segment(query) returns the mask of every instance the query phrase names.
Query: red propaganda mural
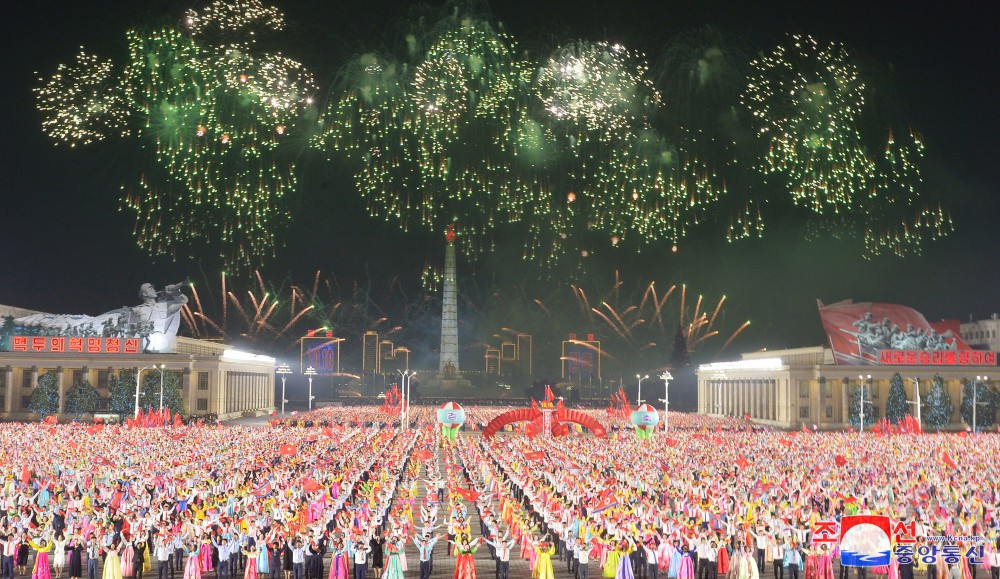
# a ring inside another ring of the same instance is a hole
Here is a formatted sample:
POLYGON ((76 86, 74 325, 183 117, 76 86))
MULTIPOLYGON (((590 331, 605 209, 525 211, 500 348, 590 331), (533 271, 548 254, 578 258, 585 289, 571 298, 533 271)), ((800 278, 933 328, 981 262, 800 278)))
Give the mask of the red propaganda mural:
POLYGON ((953 320, 930 324, 922 314, 903 305, 866 302, 855 303, 849 300, 827 305, 818 301, 819 313, 837 364, 852 365, 877 364, 980 365, 996 365, 996 352, 973 352, 957 332, 958 323, 953 320))

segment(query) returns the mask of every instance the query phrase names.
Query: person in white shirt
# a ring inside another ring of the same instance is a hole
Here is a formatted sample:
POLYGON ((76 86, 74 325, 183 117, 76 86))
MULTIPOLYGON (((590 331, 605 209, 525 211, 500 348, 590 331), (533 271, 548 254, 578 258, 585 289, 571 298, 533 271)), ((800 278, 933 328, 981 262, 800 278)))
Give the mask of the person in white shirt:
POLYGON ((496 558, 496 577, 499 579, 507 579, 509 576, 509 565, 511 550, 516 542, 514 539, 507 541, 506 533, 503 538, 490 540, 484 541, 491 546, 494 550, 496 558))
POLYGON ((773 575, 774 579, 783 579, 784 569, 783 565, 784 555, 784 548, 781 541, 776 535, 768 539, 768 547, 773 563, 773 575))
POLYGON ((591 546, 585 539, 581 538, 578 541, 579 567, 578 568, 577 579, 589 579, 589 558, 591 546))
POLYGON ((14 560, 18 547, 18 542, 13 534, 5 535, 0 540, 2 559, 0 561, 0 569, 2 569, 2 579, 14 579, 14 560))
POLYGON ((154 547, 152 555, 157 562, 157 579, 167 579, 170 572, 169 563, 170 556, 173 552, 173 548, 169 545, 165 539, 157 538, 154 541, 154 547))
POLYGON ((646 555, 646 560, 648 567, 648 576, 652 579, 658 579, 658 558, 656 552, 656 547, 652 538, 641 546, 646 555))
POLYGON ((365 579, 367 572, 367 568, 368 554, 373 550, 363 540, 359 540, 353 543, 348 543, 350 554, 354 561, 354 575, 355 579, 365 579))

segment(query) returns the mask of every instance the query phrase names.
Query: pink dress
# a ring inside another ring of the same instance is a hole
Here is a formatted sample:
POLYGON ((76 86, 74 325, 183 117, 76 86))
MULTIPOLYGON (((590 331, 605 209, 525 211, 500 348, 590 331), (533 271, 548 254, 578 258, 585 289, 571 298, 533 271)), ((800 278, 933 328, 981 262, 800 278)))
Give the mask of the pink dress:
POLYGON ((121 557, 121 568, 123 577, 131 577, 135 575, 134 562, 134 548, 129 544, 123 551, 121 557))
POLYGON ((695 575, 694 573, 693 562, 689 553, 684 553, 681 558, 679 573, 678 575, 679 579, 693 579, 695 575))
POLYGON ((49 567, 49 556, 48 551, 39 551, 36 560, 34 568, 33 567, 31 578, 34 579, 51 579, 51 575, 49 567))
POLYGON ((346 550, 336 554, 332 557, 328 579, 348 579, 348 556, 346 550))
POLYGON ((244 573, 244 579, 258 579, 257 564, 257 557, 247 557, 246 562, 244 573))
POLYGON ((203 543, 200 548, 199 556, 201 561, 201 568, 202 572, 208 572, 213 570, 212 550, 210 544, 206 543, 203 543))
POLYGON ((197 552, 189 552, 185 566, 183 578, 181 579, 201 579, 202 572, 201 569, 201 564, 199 560, 199 556, 197 552))

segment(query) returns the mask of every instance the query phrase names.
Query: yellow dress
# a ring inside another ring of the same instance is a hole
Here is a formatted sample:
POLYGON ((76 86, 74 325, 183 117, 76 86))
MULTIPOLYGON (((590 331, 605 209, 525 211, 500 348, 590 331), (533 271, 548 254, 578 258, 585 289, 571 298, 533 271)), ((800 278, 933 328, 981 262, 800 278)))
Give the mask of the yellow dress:
POLYGON ((617 548, 608 551, 603 571, 602 576, 609 579, 616 577, 621 553, 617 548))
POLYGON ((121 579, 123 578, 120 558, 117 551, 113 550, 108 550, 104 562, 103 579, 121 579))
POLYGON ((554 579, 554 569, 551 561, 551 557, 555 552, 555 547, 550 545, 546 548, 535 547, 537 556, 532 576, 535 579, 554 579))

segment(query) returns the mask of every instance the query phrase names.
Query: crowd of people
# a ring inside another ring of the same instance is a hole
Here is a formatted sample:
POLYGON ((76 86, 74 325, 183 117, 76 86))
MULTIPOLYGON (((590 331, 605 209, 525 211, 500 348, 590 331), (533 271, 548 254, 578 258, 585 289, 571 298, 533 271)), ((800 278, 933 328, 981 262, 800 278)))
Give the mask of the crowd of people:
MULTIPOLYGON (((264 426, 187 425, 156 428, 45 423, 0 424, 0 579, 30 576, 34 579, 210 578, 339 579, 431 577, 436 559, 454 558, 454 579, 510 578, 512 561, 525 560, 535 579, 604 577, 610 579, 761 579, 830 579, 847 576, 839 546, 816 530, 851 513, 887 515, 905 531, 893 537, 893 558, 885 565, 856 571, 890 579, 999 579, 998 520, 1000 505, 1000 435, 777 432, 752 428, 745 421, 671 413, 669 430, 639 441, 621 418, 592 414, 610 426, 607 439, 571 430, 568 437, 528 437, 514 430, 487 439, 470 429, 453 443, 439 435, 433 408, 412 407, 407 428, 399 429, 399 414, 375 407, 323 408, 264 426)), ((483 425, 505 409, 466 409, 475 422, 483 425)))

